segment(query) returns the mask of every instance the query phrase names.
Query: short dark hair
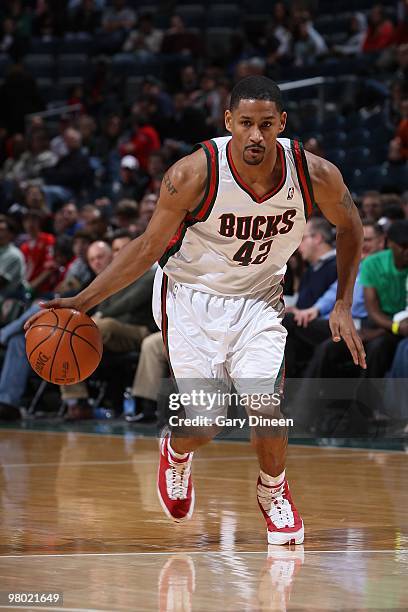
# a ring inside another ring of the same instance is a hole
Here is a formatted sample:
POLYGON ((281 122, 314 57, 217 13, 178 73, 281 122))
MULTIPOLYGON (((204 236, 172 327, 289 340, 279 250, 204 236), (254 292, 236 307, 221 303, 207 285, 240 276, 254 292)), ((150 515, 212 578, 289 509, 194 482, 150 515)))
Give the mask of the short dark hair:
POLYGON ((267 77, 261 76, 249 76, 239 81, 234 87, 231 93, 230 108, 232 110, 236 108, 241 100, 263 100, 275 102, 277 108, 279 112, 283 112, 283 100, 281 91, 276 83, 267 77))
POLYGON ((110 242, 113 243, 113 241, 117 239, 128 238, 131 240, 135 237, 134 236, 129 230, 124 229, 120 229, 118 230, 117 230, 112 233, 110 242))
POLYGON ((321 235, 322 239, 328 244, 332 246, 334 238, 334 233, 333 228, 329 222, 325 218, 319 217, 311 217, 309 221, 312 226, 312 231, 321 235))
POLYGON ((362 222, 363 227, 371 227, 373 228, 375 233, 378 237, 383 236, 385 235, 384 230, 384 229, 381 225, 374 221, 369 219, 363 219, 362 222))

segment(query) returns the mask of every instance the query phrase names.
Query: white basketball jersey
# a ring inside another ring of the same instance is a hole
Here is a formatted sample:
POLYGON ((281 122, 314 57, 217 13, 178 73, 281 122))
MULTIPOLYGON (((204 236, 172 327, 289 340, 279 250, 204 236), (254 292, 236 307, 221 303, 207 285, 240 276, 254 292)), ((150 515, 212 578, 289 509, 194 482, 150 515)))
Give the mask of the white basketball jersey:
POLYGON ((240 177, 233 163, 230 147, 231 137, 221 137, 201 143, 196 147, 202 147, 207 157, 208 176, 206 189, 203 199, 193 212, 187 215, 159 262, 165 274, 175 281, 199 291, 225 296, 264 296, 273 301, 280 298, 287 261, 300 244, 307 217, 312 213, 313 195, 305 155, 301 143, 283 138, 277 140, 277 153, 281 160, 282 176, 273 190, 259 198, 240 177))

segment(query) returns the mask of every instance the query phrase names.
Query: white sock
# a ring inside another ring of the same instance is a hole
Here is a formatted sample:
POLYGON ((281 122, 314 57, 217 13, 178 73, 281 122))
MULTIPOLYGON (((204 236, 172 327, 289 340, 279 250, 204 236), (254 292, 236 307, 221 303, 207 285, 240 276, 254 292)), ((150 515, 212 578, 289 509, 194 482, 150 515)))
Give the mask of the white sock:
POLYGON ((177 459, 185 459, 190 454, 188 453, 182 453, 182 454, 175 452, 170 443, 170 438, 168 441, 168 448, 172 456, 177 459))
POLYGON ((272 476, 260 470, 260 477, 263 485, 269 486, 276 487, 282 484, 285 478, 285 470, 279 475, 275 477, 272 476))

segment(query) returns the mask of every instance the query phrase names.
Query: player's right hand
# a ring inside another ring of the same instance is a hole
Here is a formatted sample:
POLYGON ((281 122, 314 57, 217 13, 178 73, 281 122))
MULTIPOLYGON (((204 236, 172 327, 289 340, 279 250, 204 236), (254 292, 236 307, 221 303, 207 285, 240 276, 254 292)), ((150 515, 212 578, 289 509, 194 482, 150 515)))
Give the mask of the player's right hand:
POLYGON ((39 303, 41 310, 36 313, 29 318, 26 322, 24 326, 24 330, 26 333, 31 326, 42 313, 43 310, 51 309, 66 308, 70 308, 79 311, 83 311, 76 296, 71 298, 56 298, 52 300, 46 302, 40 301, 39 303))

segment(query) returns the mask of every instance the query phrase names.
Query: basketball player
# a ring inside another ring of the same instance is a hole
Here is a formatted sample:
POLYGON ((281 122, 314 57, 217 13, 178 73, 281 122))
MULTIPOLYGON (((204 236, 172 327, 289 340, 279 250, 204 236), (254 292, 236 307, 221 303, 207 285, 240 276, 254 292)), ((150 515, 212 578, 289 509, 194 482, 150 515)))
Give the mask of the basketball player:
MULTIPOLYGON (((230 106, 225 115, 226 128, 231 135, 200 143, 194 152, 175 163, 164 176, 157 208, 145 232, 121 251, 109 267, 74 298, 54 300, 44 304, 45 308, 66 307, 85 312, 138 278, 159 259, 160 267, 155 282, 154 312, 161 300, 161 327, 172 370, 178 382, 188 379, 212 380, 226 373, 240 393, 245 387, 245 380, 257 378, 271 394, 282 373, 286 332, 280 321, 283 316, 282 283, 287 260, 300 244, 307 219, 316 203, 327 219, 337 227, 338 290, 336 303, 329 321, 333 340, 346 342, 355 363, 365 368, 364 349, 352 321, 350 309, 363 238, 362 227, 357 210, 337 168, 327 161, 305 152, 299 142, 277 137, 285 130, 286 116, 279 87, 269 78, 255 76, 242 79, 232 90, 230 106)), ((260 466, 257 488, 258 502, 267 524, 267 537, 270 544, 302 543, 304 538, 303 522, 292 500, 285 474, 287 436, 285 430, 281 436, 252 435, 260 466)), ((158 479, 158 495, 165 513, 177 522, 191 518, 194 506, 194 490, 190 473, 194 449, 209 441, 210 435, 183 437, 166 434, 162 439, 158 479)))

